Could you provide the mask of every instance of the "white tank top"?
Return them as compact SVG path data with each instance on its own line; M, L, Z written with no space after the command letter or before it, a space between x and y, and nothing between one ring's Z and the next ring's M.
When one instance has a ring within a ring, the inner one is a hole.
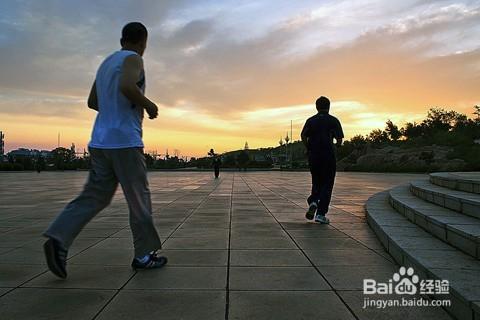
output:
M136 106L123 95L119 88L119 81L124 60L128 56L137 54L136 52L127 50L121 50L112 54L103 61L98 70L96 76L96 88L98 103L98 111L90 140L89 147L105 149L112 149L138 147L143 147L142 134L143 108ZM143 70L137 84L144 93L145 87L145 78Z

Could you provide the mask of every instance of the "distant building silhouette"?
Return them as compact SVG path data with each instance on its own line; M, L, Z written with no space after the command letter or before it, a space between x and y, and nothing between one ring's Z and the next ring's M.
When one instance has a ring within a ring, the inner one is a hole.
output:
M52 157L51 156L51 151L45 150L30 149L24 148L18 148L20 149L13 150L8 153L8 156L14 158L36 158L40 156L46 158Z

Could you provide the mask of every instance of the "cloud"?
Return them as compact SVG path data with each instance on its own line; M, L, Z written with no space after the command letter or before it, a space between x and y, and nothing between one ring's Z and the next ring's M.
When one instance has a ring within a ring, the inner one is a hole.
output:
M92 117L85 115L85 100L99 63L118 46L120 30L126 21L141 20L149 27L149 41L145 59L147 78L147 94L160 105L160 120L146 123L147 129L164 134L168 130L182 136L205 134L230 140L247 134L252 145L255 137L262 141L275 137L287 127L291 118L299 128L310 114L317 95L327 95L336 103L331 111L339 116L350 134L366 132L390 119L401 122L417 117L433 106L442 106L466 112L478 101L478 88L480 84L480 48L478 44L480 7L476 1L415 1L390 2L376 0L342 1L269 1L249 2L227 1L134 1L118 0L73 2L56 0L36 1L0 2L0 98L0 117L30 115L37 118L72 118L82 122Z
M437 85L435 79L429 79L432 65L441 67L445 78L454 83L473 76L470 57L478 47L454 50L462 55L443 54L449 58L441 59L434 54L436 50L445 50L434 38L446 32L468 33L478 25L479 8L471 5L436 2L419 4L411 1L393 5L375 1L341 2L329 2L293 17L287 16L267 28L262 36L238 39L231 28L224 27L226 18L239 19L221 10L210 16L204 13L201 19L180 19L182 10L192 10L192 2L162 1L142 1L138 2L116 1L77 3L50 0L40 5L32 0L16 10L15 22L1 21L4 41L0 55L3 71L0 77L0 88L83 96L87 94L96 69L102 58L117 46L119 30L125 21L137 19L144 21L152 30L145 59L148 73L148 92L164 105L175 107L179 102L186 101L200 110L227 116L242 110L309 103L321 90L341 100L360 100L364 102L380 104L405 101L402 89L410 89L411 81L418 78L422 89L430 93ZM316 33L329 38L336 36L339 40L334 44L327 41L312 41ZM383 20L388 13L394 14L392 20L377 27L368 21ZM163 26L173 19L177 19L176 27L165 33ZM429 98L413 102L412 108L428 103ZM292 20L305 20L292 28ZM314 51L304 49L314 43ZM248 24L236 27L248 30ZM451 38L448 47L455 47ZM310 44L305 44L305 39L312 40ZM261 10L262 6L257 5L254 9ZM456 97L443 103L451 103ZM281 11L283 3L277 5ZM447 90L445 96L454 90ZM478 31L471 36L476 38ZM40 14L48 10L49 14Z
M82 114L86 107L86 98L71 97L60 95L48 95L35 93L33 94L22 91L18 92L14 91L10 91L3 95L0 90L0 114L19 115L33 115L41 117L70 118L82 118Z
M291 43L303 33L303 28L290 28L281 25L262 37L240 42L234 41L224 35L211 39L207 45L188 58L164 57L165 73L153 78L154 96L161 103L174 107L178 101L187 101L198 109L220 117L230 117L241 111L273 107L280 105L294 105L310 103L320 94L326 94L337 100L354 100L378 107L374 111L398 110L409 111L427 108L436 105L453 106L460 101L472 101L477 99L479 49L456 54L432 55L439 46L431 36L446 30L471 30L480 16L478 8L469 8L465 6L447 6L432 9L428 12L400 20L364 33L348 43L332 48L318 47L316 51L306 56L284 56Z
M121 27L128 21L139 20L152 27L163 22L172 10L176 10L183 7L185 1L95 1L91 0L78 2L55 0L48 0L40 2L31 0L17 4L12 8L3 3L6 14L0 21L0 60L2 64L2 72L0 76L0 88L73 95L85 95L88 91L98 65L105 56L118 47Z

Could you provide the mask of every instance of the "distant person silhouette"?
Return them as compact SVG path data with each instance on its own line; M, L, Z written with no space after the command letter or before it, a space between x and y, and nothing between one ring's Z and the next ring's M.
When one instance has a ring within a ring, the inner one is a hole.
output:
M161 249L161 242L153 222L151 200L147 177L142 137L142 124L145 109L151 120L158 116L158 107L144 95L145 81L142 57L146 47L148 32L144 25L138 22L130 22L122 28L121 50L114 52L103 61L98 70L88 98L88 107L98 111L89 145L89 151L91 159L91 168L88 179L81 194L67 205L43 234L49 239L43 245L49 269L60 278L67 278L66 268L67 252L73 241L87 223L111 202L118 184L121 184L129 209L130 228L133 236L134 252L132 267L136 269L149 269L161 267L167 263L167 258L156 254L157 250Z
M216 156L213 161L213 165L214 169L215 178L218 179L220 170L221 162L221 161L220 157Z
M328 224L329 220L325 215L327 214L332 193L336 172L336 159L333 141L334 138L338 147L341 145L344 136L342 128L338 119L329 114L330 102L328 98L322 96L316 100L316 108L318 113L307 120L303 128L301 135L302 140L307 150L309 165L312 178L312 187L311 194L307 200L309 207L305 217L311 221L315 216L315 221L321 223Z

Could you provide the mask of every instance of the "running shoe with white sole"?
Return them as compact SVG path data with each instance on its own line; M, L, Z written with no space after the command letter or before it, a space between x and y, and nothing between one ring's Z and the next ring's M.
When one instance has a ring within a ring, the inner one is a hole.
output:
M315 222L317 222L323 224L329 224L330 222L328 218L323 215L317 214L315 217Z
M147 262L143 263L138 260L139 259L133 259L132 264L131 263L132 268L136 270L139 269L153 269L160 268L167 264L168 260L167 257L163 256L158 256L154 254L151 254Z

